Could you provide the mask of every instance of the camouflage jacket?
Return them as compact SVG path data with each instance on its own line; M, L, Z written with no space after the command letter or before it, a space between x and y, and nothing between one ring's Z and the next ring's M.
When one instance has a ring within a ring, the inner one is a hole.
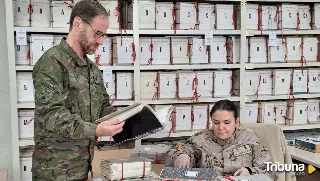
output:
M199 168L214 168L217 172L218 175L233 175L236 171L242 167L249 167L253 174L267 174L270 178L275 179L275 174L266 172L267 166L266 162L273 160L266 147L261 142L259 138L250 130L237 129L230 139L226 140L219 139L214 135L212 130L207 130L197 133L191 137L183 144L174 149L169 150L167 154L166 166L173 167L174 162L177 157L182 154L187 154L190 158L190 167Z
M81 60L64 39L60 44L46 51L33 68L33 81L35 92L35 111L34 124L35 136L34 134L35 146L33 156L32 171L34 179L52 179L57 181L64 180L83 179L87 177L91 167L96 137L95 132L97 126L94 122L99 118L111 113L114 109L109 102L109 97L107 93L103 82L102 73L96 65L85 56L85 61Z

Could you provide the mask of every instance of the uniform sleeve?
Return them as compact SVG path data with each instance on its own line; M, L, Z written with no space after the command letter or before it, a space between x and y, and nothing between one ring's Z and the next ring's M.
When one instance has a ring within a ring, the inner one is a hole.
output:
M247 168L251 174L264 174L268 175L271 179L275 180L276 178L276 174L272 172L267 171L267 162L272 162L272 158L269 152L267 147L261 143L261 141L260 139L256 137L257 141L254 145L253 143L253 154L252 167L247 167Z
M46 129L50 132L57 134L62 137L72 139L76 139L95 140L95 134L97 125L93 123L86 122L82 119L80 115L72 113L66 107L66 100L69 94L69 90L65 88L66 84L63 77L65 73L63 66L58 63L52 56L44 55L37 63L34 67L33 72L33 81L35 93L35 108L39 114L35 115L40 123Z
M170 152L167 153L166 166L169 167L173 167L175 161L179 155L183 154L187 154L190 158L190 166L191 168L198 167L198 163L201 155L201 151L197 145L198 145L196 141L198 136L199 135L194 135L184 142L186 143L179 146L174 149L168 151Z

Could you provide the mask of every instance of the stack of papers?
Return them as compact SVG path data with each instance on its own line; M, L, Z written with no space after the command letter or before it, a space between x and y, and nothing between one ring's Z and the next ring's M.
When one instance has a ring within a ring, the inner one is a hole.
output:
M141 157L142 158L146 158L152 160L152 163L161 164L165 164L166 159L166 155L167 151L172 147L170 145L160 144L156 145L144 145L138 146L133 149L131 153L131 158L137 158Z
M120 180L129 179L146 178L150 178L152 173L151 168L151 160L146 159L142 158L130 158L126 159L106 159L101 161L100 165L101 171L101 175L103 175L106 179L111 180Z
M132 179L125 179L120 181L159 181L159 177L156 173L152 171L151 176L150 178L146 178L144 179L140 178ZM108 179L98 178L94 179L92 180L94 181L109 181Z

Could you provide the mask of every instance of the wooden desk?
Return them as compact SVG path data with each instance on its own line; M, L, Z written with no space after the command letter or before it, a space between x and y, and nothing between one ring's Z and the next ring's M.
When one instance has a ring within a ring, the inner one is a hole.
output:
M314 153L300 149L296 148L293 146L288 146L291 153L292 160L293 159L294 159L304 163L309 164L315 167L320 168L320 153Z
M95 154L93 162L93 166L94 178L99 178L101 177L100 172L100 163L101 159L114 158L128 158L130 157L131 149L122 149L124 150L120 150L100 151L96 151ZM314 153L310 152L300 149L296 148L293 146L288 146L292 159L293 159L297 160L306 164L309 164L320 169L320 153ZM163 167L163 165L153 165L153 169L158 175L159 173ZM89 181L91 180L90 178Z

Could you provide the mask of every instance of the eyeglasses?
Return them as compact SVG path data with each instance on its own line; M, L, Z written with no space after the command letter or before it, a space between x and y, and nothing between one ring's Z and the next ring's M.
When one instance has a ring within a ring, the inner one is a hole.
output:
M101 38L106 39L107 35L107 34L102 32L98 30L88 22L82 19L82 21L83 21L89 25L95 32L95 33L94 37L97 38Z

